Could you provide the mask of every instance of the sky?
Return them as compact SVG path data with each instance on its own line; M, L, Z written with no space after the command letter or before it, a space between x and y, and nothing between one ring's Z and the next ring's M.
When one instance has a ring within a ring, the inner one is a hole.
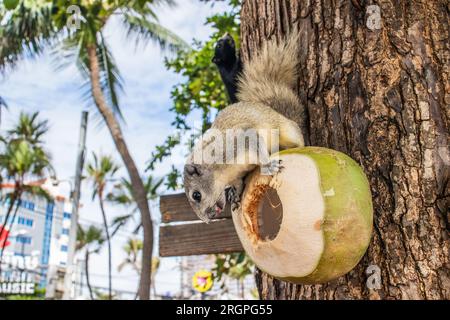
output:
M9 110L2 112L1 130L10 128L16 121L20 111L31 112L39 111L41 119L49 119L50 129L45 143L52 156L54 166L59 180L73 179L75 168L81 111L86 110L90 112L87 140L87 160L92 159L92 152L111 155L121 164L107 129L102 123L93 106L88 104L82 97L83 92L81 88L83 81L74 64L62 70L55 70L60 59L48 50L39 58L22 60L15 69L0 77L0 96L8 102ZM164 55L158 47L152 44L136 49L133 42L125 42L125 33L114 20L107 25L106 38L124 80L124 93L120 95L121 107L126 123L121 125L130 151L140 171L144 173L145 165L156 145L160 144L174 131L170 124L175 116L168 110L171 106L170 89L183 79L165 68L163 62ZM207 17L227 9L227 4L217 1L213 6L196 0L182 0L175 8L159 7L155 10L162 25L176 33L188 43L192 43L192 39L206 40L211 32L210 27L204 24ZM138 276L129 267L119 273L116 266L125 258L122 248L130 234L131 225L113 239L113 289L135 291L138 284ZM161 294L168 292L176 293L179 289L179 278L177 258L163 258L156 280L157 292ZM80 219L83 224L91 222L101 224L101 217L98 202L91 200L91 187L84 181L82 188ZM105 247L98 256L93 256L90 266L92 286L107 287L107 253ZM168 172L172 164L181 167L184 161L185 150L178 148L170 159L157 166L154 175L161 176ZM107 206L107 215L111 217L126 213L123 208ZM60 194L68 196L70 187L69 183L60 182ZM159 220L158 203L152 203L151 207L153 220ZM122 168L118 176L126 176L126 172Z

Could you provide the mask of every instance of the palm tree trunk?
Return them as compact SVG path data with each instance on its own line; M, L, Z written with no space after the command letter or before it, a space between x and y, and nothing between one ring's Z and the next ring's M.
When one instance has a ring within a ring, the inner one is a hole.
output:
M19 207L20 207L20 197L16 202L16 204L12 218L9 224L9 230L11 231L17 215ZM6 236L5 241L5 242L7 241L10 235L10 233ZM0 256L0 261L3 257L3 249Z
M104 208L103 198L103 194L102 190L99 190L98 195L99 195L99 199L100 207L102 215L105 232L107 241L108 249L108 295L110 301L112 298L112 264L111 243L109 231L108 224L105 211Z
M98 109L105 121L113 139L117 149L125 165L128 172L133 189L133 197L136 202L140 212L143 225L143 235L144 233L143 245L142 270L140 280L139 296L141 300L148 300L150 297L151 275L151 262L153 247L153 226L147 199L147 195L142 181L136 166L130 154L122 133L120 126L114 114L107 104L101 88L99 76L99 64L96 52L96 46L93 44L87 48L89 61L91 84L91 88L95 103Z
M11 199L11 202L8 208L5 218L5 220L1 227L0 231L0 235L3 233L6 227L9 217L14 206L15 204L16 206L15 212L14 212L12 221L13 221L17 213L18 207L19 207L19 203L16 204L18 198L20 200L21 193L20 188L19 188L17 183L16 182L15 190ZM2 246L1 248L0 255L0 271L1 273L1 268L4 252L4 250L6 246ZM9 236L9 232L8 234L4 239L4 243L5 245L8 240ZM12 225L11 221L10 227L10 231L12 226Z
M90 250L86 249L85 256L85 266L86 282L90 296L91 300L95 300L94 299L92 288L90 283L89 272L89 251Z
M7 222L9 218L10 214L15 203L16 198L17 198L15 194L17 193L15 191L13 195L11 198L11 202L7 210L7 212L5 217L5 221L0 228L0 233L1 235L6 227Z

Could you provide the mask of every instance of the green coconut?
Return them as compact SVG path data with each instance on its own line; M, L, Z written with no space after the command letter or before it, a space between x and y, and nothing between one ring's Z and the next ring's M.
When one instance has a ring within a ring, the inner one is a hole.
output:
M247 179L240 209L233 212L233 219L237 233L246 252L260 269L277 278L301 284L314 284L327 282L347 273L354 268L366 251L371 238L373 215L371 196L368 180L359 165L345 154L329 149L317 147L306 147L286 150L273 155L273 159L279 158L282 162L282 170L274 176L261 175L257 169Z

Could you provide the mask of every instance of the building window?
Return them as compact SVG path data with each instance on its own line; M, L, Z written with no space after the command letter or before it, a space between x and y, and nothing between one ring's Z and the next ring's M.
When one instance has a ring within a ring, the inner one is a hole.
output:
M27 236L17 236L16 239L17 242L23 244L31 244L31 237Z
M33 219L30 219L22 217L18 217L18 224L19 224L31 227L33 226Z
M35 204L33 202L29 201L27 201L23 200L22 202L22 206L27 209L33 211L34 211Z
M67 235L69 235L69 229L65 228L63 229L62 230L62 234Z
M62 253L63 252L67 252L68 250L68 246L66 245L62 245L61 248Z

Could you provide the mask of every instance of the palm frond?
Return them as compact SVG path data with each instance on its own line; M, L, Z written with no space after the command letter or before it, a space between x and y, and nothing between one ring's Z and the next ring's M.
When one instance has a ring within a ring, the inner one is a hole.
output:
M90 179L92 183L93 187L92 200L97 196L102 196L103 191L107 182L114 179L114 176L120 167L118 164L116 164L112 156L104 155L97 155L94 151L92 154L92 159L87 165L86 170Z
M59 71L72 65L75 63L80 73L85 80L89 80L89 75L88 60L87 53L85 49L87 39L87 35L85 30L81 30L65 38L57 45L51 50L51 54L53 66L55 70Z
M100 78L103 92L107 97L114 113L124 120L119 104L118 92L123 92L123 80L113 58L113 57L106 43L102 34L100 34L100 42L98 46L98 53L97 53L101 70Z
M82 94L82 98L90 103L93 99L90 77L89 61L87 51L88 44L92 39L91 31L82 29L71 36L66 38L62 42L52 53L54 65L55 69L59 70L69 66L75 63L81 75L84 79L84 83L81 86ZM119 93L123 92L123 80L109 48L102 34L98 31L96 39L97 58L99 63L100 71L99 77L102 91L106 97L108 105L111 107L113 112L124 122L123 114L120 108Z
M134 234L138 234L140 230L141 230L143 226L142 222L140 222L135 228L132 232Z
M152 176L149 176L149 177L146 184L147 190L147 192L149 200L153 200L159 196L158 191L158 190L163 183L164 182L164 178L159 178L155 183Z
M53 196L46 190L40 186L36 185L29 185L25 184L23 187L23 190L28 193L34 195L36 195L40 197L45 199L50 202L54 200Z
M13 10L8 12L8 16L0 27L0 71L4 71L7 66L13 67L18 60L25 55L35 56L40 54L43 50L45 45L55 40L58 35L58 31L52 23L51 15L52 3L43 1L35 1L31 4L25 5L25 0L21 0L20 4Z
M111 233L111 237L113 237L119 230L121 228L127 224L129 220L133 218L133 215L131 214L127 214L125 215L119 216L114 218L111 224L111 227L114 228L112 232Z
M188 44L177 35L161 25L156 21L150 21L145 15L125 14L123 16L122 22L126 30L128 36L134 37L137 45L141 43L145 45L150 41L158 44L163 50L167 50L171 52L177 51L181 49L189 48Z
M90 252L98 252L105 241L105 237L104 237L102 229L96 227L91 225L86 229L79 225L78 224L77 233L77 243L76 247L78 251L86 247ZM89 250L89 247L94 247L94 250Z
M7 131L7 135L10 137L11 141L21 141L25 140L34 145L41 146L43 143L42 137L48 132L49 128L48 124L48 120L38 120L39 112L35 112L31 114L21 112L19 116L19 120L15 126L11 129Z

